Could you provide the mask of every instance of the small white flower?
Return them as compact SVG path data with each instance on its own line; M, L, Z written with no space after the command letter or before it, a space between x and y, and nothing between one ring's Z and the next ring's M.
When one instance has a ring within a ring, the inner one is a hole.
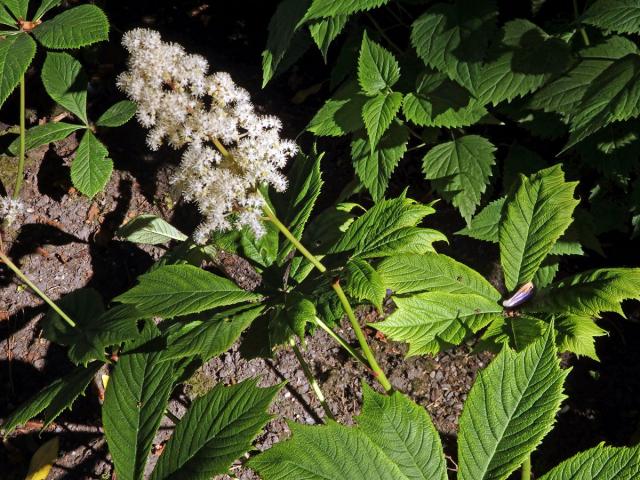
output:
M137 116L140 124L149 129L147 144L156 151L164 142L176 150L185 147L181 164L171 182L180 186L185 200L196 202L205 219L194 234L195 241L205 243L212 232L248 227L259 237L266 231L261 220L265 202L259 191L260 185L269 185L277 191L284 191L288 185L281 170L298 149L294 142L280 138L281 121L273 116L263 116L256 113L248 92L235 84L228 73L220 71L207 76L208 63L203 57L186 53L180 45L163 42L157 32L145 29L136 29L125 33L122 43L129 52L128 70L119 75L117 84L138 105Z
M9 225L15 221L24 213L26 209L23 203L19 200L13 199L9 197L0 197L0 219L7 223Z

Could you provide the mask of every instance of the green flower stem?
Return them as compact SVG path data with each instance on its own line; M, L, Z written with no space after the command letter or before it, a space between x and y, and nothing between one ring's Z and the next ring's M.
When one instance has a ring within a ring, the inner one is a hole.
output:
M583 39L585 46L590 46L590 41L584 27L579 27L579 30ZM578 9L577 0L573 0L573 6L574 14L576 21L577 21L580 15Z
M295 338L291 338L289 342L297 359L301 366L306 377L321 405L327 417L333 420L336 420L317 381L295 342Z
M317 317L314 317L314 322L330 336L337 343L350 354L353 358L369 368L367 360L357 351L350 346L347 341L331 329L324 321Z
M529 455L523 463L521 469L521 480L530 480L531 478L531 459Z
M0 252L0 260L6 264L15 274L43 300L63 319L72 327L76 327L76 323L63 311L43 292L34 284L29 279L4 253Z
M13 193L13 198L18 200L23 181L24 172L25 156L26 133L25 122L26 111L25 100L25 78L23 73L20 79L19 106L20 110L19 115L19 133L20 137L19 146L19 154L18 167L16 176L15 187Z
M332 288L336 293L350 321L365 357L374 376L388 394L393 390L389 381L377 362L367 342L363 332L344 292L339 282L339 279L334 279L331 283ZM314 255L305 248L302 244L276 216L269 206L265 204L264 211L266 216L278 229L296 248L305 257L322 273L326 273L327 269Z

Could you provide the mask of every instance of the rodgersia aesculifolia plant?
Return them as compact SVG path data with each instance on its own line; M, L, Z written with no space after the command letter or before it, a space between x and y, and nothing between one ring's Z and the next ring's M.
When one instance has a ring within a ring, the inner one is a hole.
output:
M478 347L500 351L492 363L480 374L468 396L460 422L457 478L468 480L506 479L521 467L523 480L531 478L530 456L551 429L564 398L563 383L569 371L560 369L559 350L596 357L593 338L606 333L595 324L602 312L621 312L620 302L640 295L640 271L631 268L599 269L556 281L558 256L576 253L582 247L572 235L576 182L568 182L560 164L515 177L506 196L490 206L462 232L474 238L498 243L507 292L501 292L472 268L436 251L434 244L447 240L441 232L423 226L423 219L435 211L433 204L421 204L403 193L394 199L379 195L369 209L353 203L339 203L311 216L323 184L319 155L303 156L293 142L281 139L279 119L256 114L248 92L235 84L227 73L208 73L208 61L162 39L157 32L138 28L125 34L123 42L130 54L127 71L118 76L118 85L137 106L137 119L149 130L148 143L153 150L165 143L184 152L174 178L186 201L196 203L204 219L191 238L161 218L143 214L121 227L120 236L136 243L171 244L165 255L127 291L106 308L97 292L83 288L53 303L8 260L7 265L53 307L43 324L44 337L68 347L68 357L77 367L18 408L2 427L6 434L33 417L42 414L45 427L74 402L105 362L111 368L101 413L105 434L118 480L142 479L153 441L174 388L201 364L229 349L238 339L245 354L270 356L276 348L293 348L329 419L333 415L299 350L306 337L321 329L363 365L363 407L356 426L349 429L330 420L322 428L292 425L293 437L250 459L247 465L266 479L333 478L371 479L448 478L447 464L439 437L426 411L395 390L372 352L353 307L367 304L381 311L389 290L396 310L385 320L370 325L393 339L409 342L409 354L432 354L482 333ZM181 419L169 414L176 426L150 477L156 480L172 478L207 479L227 472L233 461L242 457L270 418L266 411L280 387L258 388L256 379L229 386L220 384L194 402ZM541 478L548 480L639 478L640 466L638 447L608 447L600 445L561 463ZM257 280L243 288L234 279L200 268L205 259L215 260L221 252L245 258ZM333 330L346 314L359 344L356 349ZM385 394L376 393L366 382L375 379ZM378 49L368 45L373 58Z

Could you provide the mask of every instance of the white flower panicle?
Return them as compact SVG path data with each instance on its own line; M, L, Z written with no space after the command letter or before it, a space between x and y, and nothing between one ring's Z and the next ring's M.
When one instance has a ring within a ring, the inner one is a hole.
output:
M15 221L24 213L26 209L23 203L19 200L8 197L1 196L0 199L0 220L7 223L9 225Z
M176 149L186 146L180 168L172 181L181 188L186 200L196 202L205 219L196 231L195 240L204 243L212 232L248 226L258 237L264 233L261 217L265 202L258 189L262 185L269 185L277 191L284 191L288 185L281 171L288 159L298 151L294 142L280 138L281 123L277 117L259 115L252 104L248 92L235 84L228 73L220 72L207 75L208 63L203 57L186 53L180 45L162 42L159 32L145 29L135 29L124 34L123 44L130 54L127 71L119 75L117 84L137 105L137 118L143 126L150 129L147 140L148 145L155 150L165 143Z

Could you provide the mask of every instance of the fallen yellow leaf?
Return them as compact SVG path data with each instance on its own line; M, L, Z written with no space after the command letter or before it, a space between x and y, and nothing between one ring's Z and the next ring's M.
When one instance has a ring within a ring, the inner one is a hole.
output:
M57 436L42 445L34 454L31 459L28 472L24 480L45 480L51 470L53 462L55 461L58 456L59 448L59 440Z

